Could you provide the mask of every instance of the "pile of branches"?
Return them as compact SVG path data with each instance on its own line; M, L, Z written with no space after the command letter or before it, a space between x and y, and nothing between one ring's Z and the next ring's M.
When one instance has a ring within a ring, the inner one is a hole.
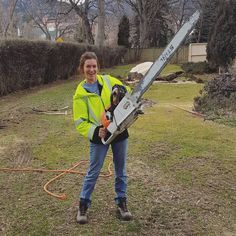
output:
M236 76L234 75L228 74L224 74L219 76L218 76L212 80L208 81L201 92L200 96L195 97L194 100L194 107L195 111L200 112L206 114L211 114L213 113L217 115L221 115L235 113L236 111Z

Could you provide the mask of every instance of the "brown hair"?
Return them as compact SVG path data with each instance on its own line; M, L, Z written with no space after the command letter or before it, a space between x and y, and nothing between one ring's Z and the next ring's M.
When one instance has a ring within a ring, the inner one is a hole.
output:
M98 68L100 68L97 56L96 55L94 52L86 52L82 54L80 59L79 68L79 72L83 74L84 71L83 68L86 60L93 59L94 59L98 62L97 63Z

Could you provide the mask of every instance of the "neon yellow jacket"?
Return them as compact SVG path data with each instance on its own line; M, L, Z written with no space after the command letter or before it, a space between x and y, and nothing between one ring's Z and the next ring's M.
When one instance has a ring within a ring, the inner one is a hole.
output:
M76 128L79 133L84 136L91 140L93 139L94 132L97 127L101 125L101 117L105 109L109 108L110 104L110 96L112 91L112 87L116 84L119 85L123 85L121 81L111 76L107 75L97 75L97 80L99 84L102 88L100 96L94 93L89 93L83 88L83 84L87 81L84 80L79 84L76 90L75 94L73 98L73 115ZM126 87L128 91L130 91L130 87Z

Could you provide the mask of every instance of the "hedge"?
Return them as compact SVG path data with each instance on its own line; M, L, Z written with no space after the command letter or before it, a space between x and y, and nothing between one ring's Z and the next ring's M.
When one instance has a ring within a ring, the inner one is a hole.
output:
M19 90L28 88L43 84L51 83L56 80L66 80L76 73L80 57L85 51L93 51L97 54L99 61L101 67L110 67L118 64L125 53L126 49L122 47L112 48L105 48L99 49L92 45L87 45L72 43L54 43L46 41L9 40L0 41L0 96Z

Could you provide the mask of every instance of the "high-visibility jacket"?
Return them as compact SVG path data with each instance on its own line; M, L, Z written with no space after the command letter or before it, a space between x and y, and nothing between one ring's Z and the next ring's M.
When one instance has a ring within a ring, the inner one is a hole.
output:
M88 92L83 88L83 84L87 81L84 80L79 84L76 90L75 94L73 98L73 115L76 128L79 133L84 136L91 140L93 139L94 133L96 128L101 125L101 117L105 110L109 108L110 104L110 99L112 88L115 84L119 85L123 85L121 81L111 76L107 75L97 75L98 84L101 90L101 94L100 95L93 93ZM130 91L130 87L126 87L128 91Z

